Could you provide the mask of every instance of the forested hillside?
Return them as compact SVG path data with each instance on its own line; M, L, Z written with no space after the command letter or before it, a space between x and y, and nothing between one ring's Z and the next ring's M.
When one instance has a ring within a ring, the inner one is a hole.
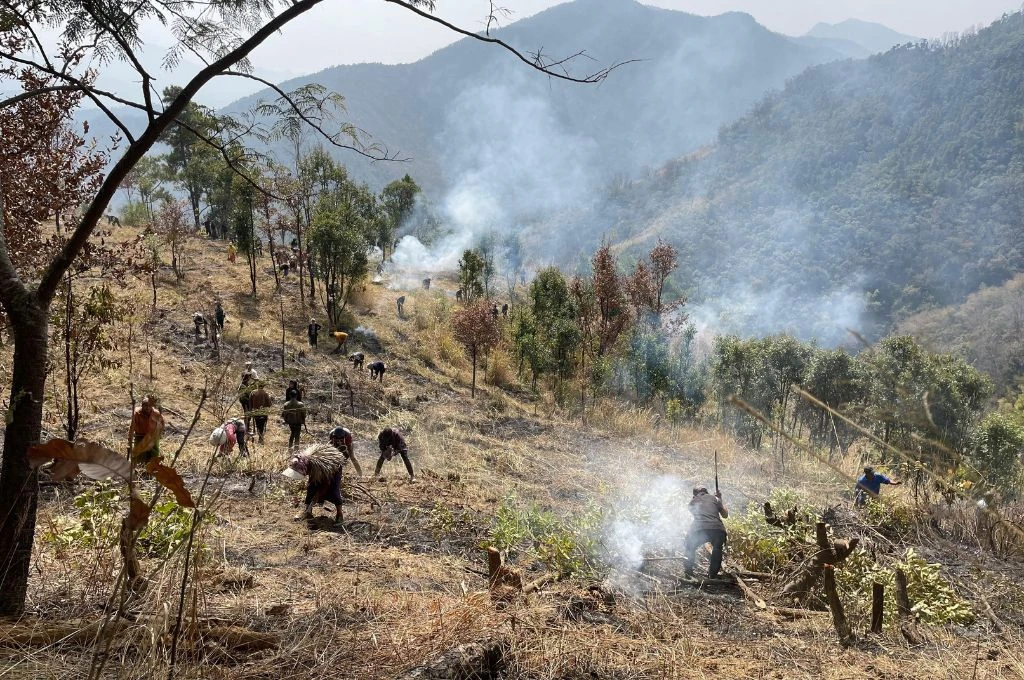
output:
M756 323L746 330L808 329L822 338L821 326L841 331L844 324L873 335L914 311L959 301L983 285L999 285L1024 268L1024 199L1020 190L1024 172L1024 15L1014 14L975 34L937 44L908 45L862 61L843 61L813 68L791 81L782 92L767 96L745 117L722 130L714 147L669 164L648 180L612 188L604 202L560 218L576 227L565 230L564 256L577 252L581 234L637 246L663 235L685 250L684 278L695 302L743 303L754 308L743 318Z
M489 163L514 158L518 147L538 148L538 156L531 166L555 162L550 149L592 172L596 180L630 175L647 166L658 165L713 138L719 127L740 115L769 90L811 65L847 56L825 44L805 45L762 27L750 15L735 13L706 17L649 7L630 0L575 0L499 29L493 34L529 55L540 50L550 57L563 57L584 49L590 58L577 58L566 67L577 74L633 59L597 87L533 77L505 53L467 38L415 63L399 65L367 64L340 66L282 84L288 90L313 81L344 95L350 121L412 162L401 164L375 164L344 157L352 175L380 186L409 172L429 190L456 184L464 173L487 173ZM273 98L270 91L237 102L230 110L249 108L258 98Z

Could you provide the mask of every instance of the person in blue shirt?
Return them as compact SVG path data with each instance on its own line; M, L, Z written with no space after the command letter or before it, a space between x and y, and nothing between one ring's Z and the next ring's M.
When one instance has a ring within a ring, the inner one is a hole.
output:
M882 484L891 485L898 485L902 482L892 480L884 474L876 474L871 466L864 467L864 473L857 481L856 487L855 506L860 507L864 506L869 496L873 498L878 497Z

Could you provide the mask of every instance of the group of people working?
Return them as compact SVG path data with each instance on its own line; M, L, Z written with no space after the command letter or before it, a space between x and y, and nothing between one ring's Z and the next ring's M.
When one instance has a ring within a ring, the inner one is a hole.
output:
M729 512L722 500L721 492L717 489L712 496L705 487L695 487L689 505L689 510L693 520L684 545L684 572L687 578L693 578L696 552L699 548L710 543L712 547L709 563L708 578L716 578L720 572L727 535L725 524L722 520L728 518ZM865 506L869 498L877 498L883 485L898 485L902 483L882 474L875 472L872 466L866 466L856 483L854 503L857 508Z

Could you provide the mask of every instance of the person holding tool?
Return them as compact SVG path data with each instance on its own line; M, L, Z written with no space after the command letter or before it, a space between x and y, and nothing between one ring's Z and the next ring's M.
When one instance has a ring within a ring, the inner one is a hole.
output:
M728 510L722 501L722 496L718 486L717 451L715 451L715 492L712 496L705 487L694 487L693 496L689 504L689 510L693 519L684 547L684 572L687 578L693 578L694 565L698 548L708 543L712 544L712 552L709 563L708 578L716 578L721 568L723 553L727 537L727 533L722 519L728 517Z

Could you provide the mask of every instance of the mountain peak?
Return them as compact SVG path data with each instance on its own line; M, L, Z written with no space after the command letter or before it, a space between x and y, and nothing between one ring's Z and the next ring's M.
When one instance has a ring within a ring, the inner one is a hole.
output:
M900 33L882 24L853 18L849 18L843 21L832 24L822 22L815 25L806 35L807 37L843 40L858 44L871 53L884 52L895 46L919 40L916 37Z

